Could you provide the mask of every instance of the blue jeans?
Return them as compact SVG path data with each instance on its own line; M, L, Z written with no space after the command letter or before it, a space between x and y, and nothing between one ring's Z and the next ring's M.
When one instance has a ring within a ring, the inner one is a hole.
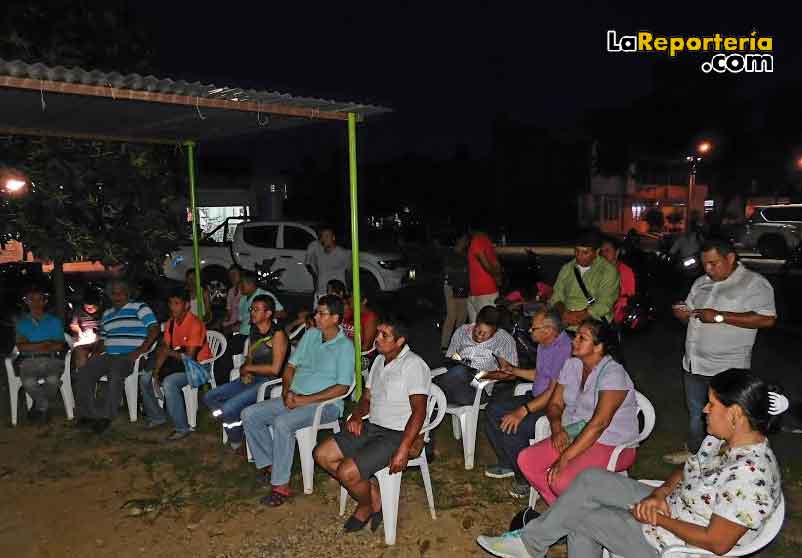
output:
M256 403L259 385L274 378L266 376L254 376L252 384L245 384L238 380L221 385L207 392L203 399L204 403L213 413L218 410L223 414L215 417L221 420L231 443L237 444L242 441L243 433L241 417L241 412L247 407Z
M311 426L317 405L313 404L300 407L291 410L286 408L281 398L275 398L252 405L243 410L241 414L245 433L256 467L260 470L272 464L271 485L278 486L289 483L295 446L295 432L300 429ZM326 405L322 411L321 423L332 422L338 418L340 411L336 405ZM272 434L268 427L273 426Z
M702 411L708 401L708 390L711 378L712 377L693 374L683 371L683 380L686 404L688 410L689 418L688 438L687 443L689 451L694 454L698 451L704 439L707 435L706 422Z
M181 433L190 431L182 389L188 382L186 373L176 372L166 377L161 383L164 395L167 412L172 420L176 431ZM159 423L167 422L164 410L160 407L152 385L152 375L149 371L139 376L140 390L142 394L145 413L152 422Z

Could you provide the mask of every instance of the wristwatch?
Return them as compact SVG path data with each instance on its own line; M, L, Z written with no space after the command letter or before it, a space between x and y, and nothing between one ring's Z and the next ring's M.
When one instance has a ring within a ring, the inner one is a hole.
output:
M716 314L714 317L714 321L717 323L723 323L725 318L724 317L722 314Z

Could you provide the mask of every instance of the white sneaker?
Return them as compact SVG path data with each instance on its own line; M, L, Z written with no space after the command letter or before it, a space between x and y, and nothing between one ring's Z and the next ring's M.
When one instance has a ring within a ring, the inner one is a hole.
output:
M483 549L492 554L501 558L532 558L524 546L520 537L521 530L507 532L497 537L493 537L481 536L477 537L477 542Z

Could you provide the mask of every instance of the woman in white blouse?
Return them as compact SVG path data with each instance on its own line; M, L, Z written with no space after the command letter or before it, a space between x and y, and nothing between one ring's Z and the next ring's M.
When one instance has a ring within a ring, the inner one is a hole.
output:
M601 546L624 558L657 557L662 549L669 545L680 544L701 548L723 556L733 548L753 541L766 521L779 505L781 494L781 476L777 462L766 436L776 425L778 414L787 408L787 398L748 370L731 369L712 378L705 408L708 435L697 454L693 455L658 488L652 488L637 481L600 469L585 470L545 513L531 521L521 530L508 532L498 537L478 537L478 544L491 553L509 558L542 558L551 545L564 536L568 537L569 555L573 558L597 557L601 555ZM776 403L770 402L769 392Z

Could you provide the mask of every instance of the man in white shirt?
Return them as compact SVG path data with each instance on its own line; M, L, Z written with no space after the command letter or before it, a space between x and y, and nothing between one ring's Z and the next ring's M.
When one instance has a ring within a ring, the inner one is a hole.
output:
M349 252L336 244L336 237L332 228L328 226L322 226L318 232L319 236L318 240L312 241L308 246L305 258L305 265L313 277L315 288L315 304L319 297L326 294L328 282L333 279L343 281L348 285L348 272L351 267L351 257Z
M702 259L706 274L695 281L685 301L673 305L674 316L687 325L685 348L683 359L683 380L689 417L689 432L686 451L674 452L663 457L665 461L675 464L682 464L688 456L697 452L706 434L706 429L702 411L707 402L708 387L711 377L731 368L751 369L751 356L758 329L769 328L777 322L773 287L764 277L746 268L739 262L731 244L725 240L711 239L702 245Z
M452 361L447 365L448 371L437 376L434 381L445 393L449 404L458 405L472 405L476 394L476 389L471 383L478 372L492 372L501 369L500 358L514 366L518 366L518 358L515 341L509 333L499 328L500 314L495 306L486 306L481 309L476 318L476 323L462 326L456 330L445 356ZM512 383L508 395L512 395Z
M405 470L410 454L415 458L423 448L418 435L425 421L427 402L431 384L431 372L424 360L412 351L407 344L408 328L404 323L392 316L381 320L377 328L376 344L379 355L374 362L361 399L343 431L317 446L314 453L315 461L340 482L358 503L357 509L344 525L346 533L360 530L370 521L373 532L382 524L381 499L377 482L369 480L380 470L388 467L391 474ZM370 421L362 419L369 413Z

